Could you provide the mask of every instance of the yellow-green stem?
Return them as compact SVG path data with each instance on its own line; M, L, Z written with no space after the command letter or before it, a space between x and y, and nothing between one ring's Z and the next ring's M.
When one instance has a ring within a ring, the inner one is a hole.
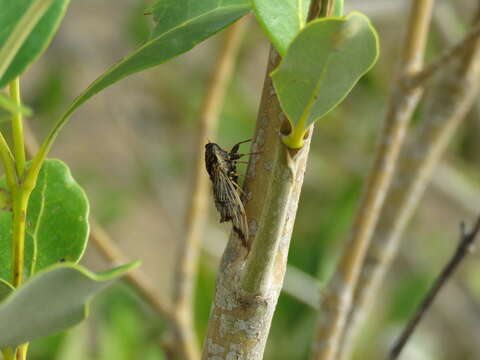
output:
M16 356L16 350L11 348L7 348L2 351L3 359L6 360L15 360Z
M13 197L13 219L12 250L13 256L12 279L12 285L16 287L20 286L23 281L25 239L25 231L26 217L28 201L31 191L27 191L21 186Z
M28 343L26 343L19 346L18 345L17 351L16 360L25 360L27 359Z
M304 137L307 130L304 127L304 122L301 122L301 123L294 127L292 132L288 135L283 137L282 140L285 145L291 149L299 149L303 147L304 143Z
M2 133L0 131L0 159L4 168L6 178L8 187L12 194L16 191L17 185L17 178L15 169L15 165L12 153Z
M24 142L23 127L22 116L20 112L16 112L12 117L12 125L13 145L15 162L17 173L19 178L22 178L24 172L25 166L25 147ZM21 107L20 90L20 82L18 77L10 83L10 95L13 100L19 109Z

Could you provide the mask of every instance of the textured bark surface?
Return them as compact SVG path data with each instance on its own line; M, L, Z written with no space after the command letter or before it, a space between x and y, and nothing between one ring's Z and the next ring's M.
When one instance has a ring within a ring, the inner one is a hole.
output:
M295 154L290 155L281 141L280 132L285 119L275 95L269 74L278 62L278 55L272 50L264 86L252 151L261 153L251 158L244 187L244 200L249 226L249 241L253 246L250 255L233 232L231 236L221 262L217 278L216 289L203 351L203 360L228 360L239 359L258 360L262 358L272 319L285 274L289 245L309 149L309 138L304 147ZM270 214L264 214L264 206L269 211L276 207L276 211L282 212L285 216L279 216L281 223L277 224L279 231L274 232L277 237L270 256L271 269L262 288L254 292L246 292L242 286L247 256L251 256L257 246L253 243L265 222L261 219ZM289 189L284 190L285 196L274 199L268 190L272 183L273 173L285 175L285 180L288 184ZM264 204L270 199L276 203Z

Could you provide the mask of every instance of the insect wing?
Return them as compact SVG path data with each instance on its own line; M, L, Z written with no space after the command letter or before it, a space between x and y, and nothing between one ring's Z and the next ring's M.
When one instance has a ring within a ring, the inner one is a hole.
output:
M238 185L233 182L223 171L218 171L218 175L215 180L213 186L215 198L218 202L217 207L221 215L223 221L231 220L234 229L243 241L246 242L248 235L248 226L244 207L237 190Z

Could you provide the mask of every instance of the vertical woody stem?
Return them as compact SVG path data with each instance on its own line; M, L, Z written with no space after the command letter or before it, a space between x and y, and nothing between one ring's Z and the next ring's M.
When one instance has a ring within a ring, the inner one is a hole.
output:
M233 231L222 258L217 278L215 293L201 360L223 360L238 359L261 360L263 355L273 315L282 286L287 264L288 251L304 175L310 144L311 128L302 149L295 151L286 148L281 139L281 133L288 121L282 111L270 77L271 72L278 64L280 59L278 54L272 47L270 54L257 121L252 151L260 154L250 158L243 191L243 197L249 228L249 244L253 244L249 253ZM313 18L320 0L314 0L310 7L309 20ZM279 191L279 198L275 197L275 189ZM261 264L262 256L265 264Z
M352 302L352 296L358 280L361 267L386 194L404 137L408 122L421 96L421 90L405 86L411 76L422 67L424 50L430 22L433 4L433 0L412 0L408 29L398 80L391 96L385 125L376 154L373 167L368 178L365 192L352 229L350 238L341 257L336 271L326 291L321 304L315 339L311 360L332 360L337 357L339 349L341 337Z
M203 360L214 359L218 360L237 359L262 360L273 315L282 285L285 272L289 245L309 149L309 138L305 142L304 147L289 159L288 150L280 139L280 131L285 120L273 88L269 75L279 61L278 54L272 48L263 91L252 151L261 153L251 158L244 187L244 202L249 225L249 242L253 244L250 255L233 232L231 236L221 262L217 278L215 294L202 356ZM268 195L274 174L289 174L282 185L282 199L272 203L272 196ZM257 260L262 253L269 266L259 268ZM275 225L265 220L272 212L277 212ZM254 275L255 270L266 272ZM267 225L271 231L264 231Z

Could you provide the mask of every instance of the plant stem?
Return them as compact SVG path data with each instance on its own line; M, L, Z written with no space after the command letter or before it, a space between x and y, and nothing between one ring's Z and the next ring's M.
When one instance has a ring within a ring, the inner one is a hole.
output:
M215 294L203 351L202 359L219 359L242 358L252 360L261 360L278 297L281 290L286 267L288 250L305 169L310 139L306 139L304 146L293 159L294 165L289 167L297 170L293 177L294 181L287 180L291 189L284 188L284 193L290 192L290 198L286 202L267 204L273 198L268 194L274 173L281 173L287 170L286 156L277 155L288 151L280 138L280 130L286 120L273 90L273 86L269 75L276 65L279 59L277 52L272 48L261 101L252 151L261 153L253 156L250 160L243 192L245 208L249 225L249 243L253 245L248 257L260 258L262 254L253 254L257 251L271 251L269 255L274 260L263 271L269 271L266 275L260 275L264 280L257 282L254 275L252 284L261 283L260 287L249 287L250 280L242 280L243 272L250 274L257 265L256 261L250 260L250 265L244 265L248 252L233 232L223 255L217 277ZM265 218L273 215L270 210L285 214L277 217L278 221L275 228L271 228L271 238L266 238L266 231L261 228L269 223ZM256 291L252 293L244 289L242 285ZM265 240L267 244L257 244ZM275 209L275 205L282 206Z
M22 284L24 276L24 261L25 239L25 234L26 216L28 201L30 193L25 192L20 186L19 191L13 196L13 217L12 248L13 255L12 278L12 284L15 288Z
M11 192L12 198L17 189L17 177L15 168L15 164L14 160L13 155L8 144L3 136L3 135L0 131L0 158L5 171L6 178L8 187Z
M18 51L32 30L53 2L53 0L34 0L17 23L14 29L3 45L0 49L0 79L2 78Z
M242 287L246 292L254 294L265 294L272 285L273 273L280 240L282 239L282 230L289 210L288 206L293 188L295 173L294 163L288 149L279 145L275 150L273 162L274 167L271 171L271 183L268 188L268 192L262 212L261 223L255 237L250 255L247 260L242 281Z
M391 96L385 127L380 139L380 143L377 149L374 164L367 181L365 192L352 229L350 238L345 247L335 273L328 286L321 304L320 313L311 360L331 360L335 359L341 346L340 342L351 306L353 293L359 278L360 270L366 254L373 231L377 222L386 193L391 181L393 172L404 137L408 122L421 96L421 89L410 89L405 86L405 81L421 67L432 12L433 0L412 0L411 12L406 40L402 57L401 70L397 85Z
M16 177L15 186L11 185L13 213L12 246L12 286L17 287L23 283L24 275L25 230L26 220L26 215L29 197L33 188L25 188L21 182L25 168L25 148L24 141L22 117L20 113L15 113L12 118L12 128L14 147L14 161L16 168ZM20 86L18 77L10 83L10 95L18 107L21 107L20 92Z
M25 245L25 235L26 215L29 196L31 191L26 191L20 183L25 169L25 147L24 142L22 116L20 112L15 112L12 117L12 131L14 147L14 152L13 157L6 142L2 136L0 141L2 150L2 157L5 169L7 180L12 196L13 215L12 232L12 285L17 288L23 283L24 275ZM10 95L19 109L21 107L20 90L20 82L18 77L10 83ZM28 343L18 346L16 353L16 360L25 360L28 349Z
M26 159L25 158L25 150L23 132L23 127L22 116L20 112L16 112L12 117L12 125L13 145L15 162L18 178L22 178L24 172ZM20 81L18 77L10 83L10 95L19 109L21 107L20 88Z
M210 315L202 356L203 360L214 359L218 360L237 359L262 360L273 315L282 286L286 269L288 252L308 155L312 127L310 130L304 145L299 151L292 151L283 144L280 135L288 121L282 111L269 75L281 59L275 49L271 48L257 120L256 129L251 151L258 154L250 158L247 174L243 188L243 199L249 227L249 236L248 243L252 244L250 252L233 231L223 254L217 276L215 294ZM276 201L272 193L271 186L281 189L283 201ZM313 10L318 9L318 1L312 1L309 20ZM274 179L275 174L287 174L285 178ZM258 261L262 256L268 264L262 266ZM254 274L255 270L265 272L262 274ZM276 219L270 222L267 218L272 216ZM273 184L285 180L284 184Z
M355 333L370 307L387 270L396 254L403 233L431 177L434 170L453 135L477 97L479 86L477 79L480 74L480 39L467 50L463 52L457 62L448 65L429 93L423 112L423 120L418 129L410 136L401 154L394 181L388 193L383 210L362 268L359 282L355 291L352 309L348 319L349 326L345 334L342 349L342 359L349 359ZM480 19L480 11L476 19Z
M397 359L405 345L424 316L433 303L437 295L451 277L454 272L471 251L476 237L480 229L480 216L476 222L473 228L470 232L466 232L463 224L462 224L460 241L455 252L449 261L442 270L429 291L424 298L414 314L409 321L399 336L391 350L388 358L391 360Z
M24 277L25 242L25 231L27 211L28 202L31 191L26 190L21 186L19 186L13 197L13 209L12 252L13 259L12 270L12 285L15 287L19 287L23 283ZM28 348L28 343L18 346L17 351L16 360L26 360Z
M2 354L4 359L2 360L16 360L16 350L11 348L7 348L3 350L2 349Z
M28 348L29 344L27 343L25 344L23 344L18 347L17 350L16 360L26 360L27 356Z
M321 4L320 17L325 17L332 16L334 8L335 0L321 0Z
M452 61L461 57L466 52L477 45L480 34L480 23L477 23L471 31L458 43L450 47L442 54L412 77L410 84L415 87L422 85L436 74L441 69L445 68Z

